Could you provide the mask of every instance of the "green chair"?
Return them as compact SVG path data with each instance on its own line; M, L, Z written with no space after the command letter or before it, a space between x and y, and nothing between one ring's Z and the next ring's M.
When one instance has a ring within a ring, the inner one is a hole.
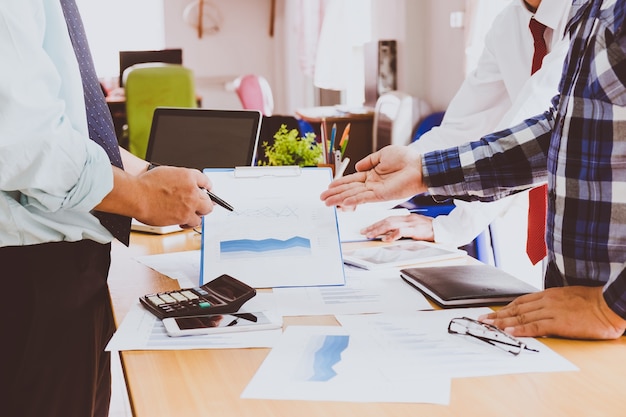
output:
M128 140L128 150L133 154L141 158L145 158L152 121L154 110L158 107L197 107L194 76L191 70L180 65L159 63L135 64L124 71L124 81L126 100L127 130Z

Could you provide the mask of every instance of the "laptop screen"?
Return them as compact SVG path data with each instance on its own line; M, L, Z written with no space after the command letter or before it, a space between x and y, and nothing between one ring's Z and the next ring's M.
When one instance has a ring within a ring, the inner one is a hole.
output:
M261 113L253 110L224 110L181 108L155 108L147 150L146 160L157 164L195 168L201 170L205 168L230 168L255 165L255 158L261 121Z

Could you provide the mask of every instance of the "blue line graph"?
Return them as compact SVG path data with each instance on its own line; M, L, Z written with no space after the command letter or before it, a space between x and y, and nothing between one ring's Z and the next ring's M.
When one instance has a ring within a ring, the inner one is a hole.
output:
M328 381L335 377L337 373L333 368L333 366L340 362L342 352L345 351L349 343L349 335L329 335L324 337L323 345L318 350L314 352L313 365L313 375L307 380L321 382Z
M311 243L310 239L298 236L284 240L272 238L258 240L248 239L239 239L224 241L220 241L220 254L222 258L239 257L242 255L255 256L286 256L309 255L311 252Z

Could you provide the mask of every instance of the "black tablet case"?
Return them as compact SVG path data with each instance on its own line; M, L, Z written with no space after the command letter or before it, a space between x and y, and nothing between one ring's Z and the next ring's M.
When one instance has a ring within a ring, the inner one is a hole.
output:
M538 289L498 268L485 264L473 265L407 268L400 271L402 278L407 282L431 298L442 307L455 307L474 306L497 305L506 304L521 295L538 291Z

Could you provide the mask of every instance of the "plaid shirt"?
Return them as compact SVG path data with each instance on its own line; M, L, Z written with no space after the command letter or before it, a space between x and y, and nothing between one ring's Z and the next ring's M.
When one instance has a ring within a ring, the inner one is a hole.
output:
M487 136L458 148L428 153L423 158L424 181L433 195L464 196L485 202L528 188L538 182L548 180L548 208L547 231L548 259L560 272L558 279L547 280L546 286L582 285L591 286L604 286L604 297L608 305L622 318L626 318L626 36L626 0L574 0L568 28L572 41L564 67L558 95L552 101L551 109L512 128Z

